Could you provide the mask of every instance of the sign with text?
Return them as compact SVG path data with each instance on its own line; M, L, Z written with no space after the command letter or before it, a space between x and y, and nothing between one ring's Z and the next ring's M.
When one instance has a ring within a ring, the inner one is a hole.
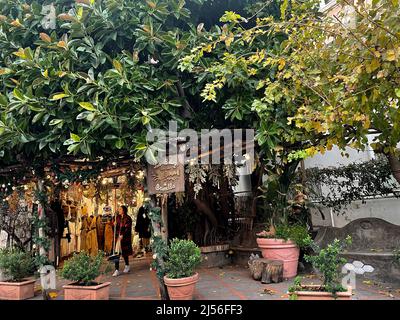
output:
M166 193L185 192L185 186L184 167L183 163L179 162L176 164L168 164L148 165L147 181L148 185L148 190L149 194L159 194Z

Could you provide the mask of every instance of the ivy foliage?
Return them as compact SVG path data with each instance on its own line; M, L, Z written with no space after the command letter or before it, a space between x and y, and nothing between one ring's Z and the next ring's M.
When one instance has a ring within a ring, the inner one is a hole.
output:
M399 197L399 185L392 175L388 162L385 158L381 157L366 162L354 163L344 166L333 168L314 168L306 169L304 175L306 178L305 184L311 196L311 200L316 201L325 206L333 208L337 212L344 208L354 201L365 201L367 197L388 196L393 195ZM297 180L302 179L298 175Z

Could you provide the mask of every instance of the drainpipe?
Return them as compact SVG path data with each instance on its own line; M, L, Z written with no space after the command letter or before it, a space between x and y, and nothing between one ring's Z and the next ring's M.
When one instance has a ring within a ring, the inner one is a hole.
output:
M330 212L331 222L332 227L335 227L335 225L333 213L333 210L334 209L330 208Z

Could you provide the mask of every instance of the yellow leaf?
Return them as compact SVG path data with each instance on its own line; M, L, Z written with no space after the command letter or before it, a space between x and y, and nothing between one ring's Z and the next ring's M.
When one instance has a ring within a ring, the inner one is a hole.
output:
M278 70L280 71L284 69L282 68L284 68L286 64L285 60L281 58L280 60L279 58L279 63Z
M89 102L79 102L79 105L83 108L89 111L94 111L97 109Z
M53 299L57 298L58 294L55 292L50 292L49 295L50 298Z
M20 48L19 49L17 52L13 52L13 54L23 59L26 59L27 57L25 53L24 49Z
M379 60L378 60L374 58L370 63L366 65L366 69L367 73L371 73L373 72L380 67L380 64Z
M70 95L63 93L58 94L52 95L54 96L50 99L53 101L61 100L62 99L69 96Z
M156 8L156 3L155 3L151 1L146 1L149 7L153 9Z
M0 75L8 74L11 73L11 70L7 68L3 68L5 69L0 69Z
M116 70L120 73L122 73L122 67L121 63L117 60L113 60L113 65Z
M12 21L11 24L12 25L16 27L22 27L23 26L20 22L18 18L17 19Z
M46 69L43 73L42 71L42 75L46 78L48 78L48 69Z
M391 49L387 51L386 54L386 60L389 61L395 61L396 59L396 54L394 50Z
M50 36L45 33L40 33L40 36L41 40L42 40L49 43L51 42L51 40Z
M65 41L60 41L57 43L57 47L61 47L62 48L67 49L67 43L66 45Z
M70 16L69 14L63 13L61 14L59 14L58 17L60 20L67 21L71 21L75 20L74 17Z
M77 13L78 20L82 20L81 19L83 15L83 8L82 6L78 8Z

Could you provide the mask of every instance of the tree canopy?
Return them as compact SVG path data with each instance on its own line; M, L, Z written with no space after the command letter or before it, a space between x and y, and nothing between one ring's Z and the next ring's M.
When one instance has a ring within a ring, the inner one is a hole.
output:
M19 1L0 0L0 152L1 162L5 164L37 159L55 159L69 154L90 158L134 154L139 158L152 150L145 140L148 128L165 127L169 120L176 120L181 127L210 125L207 104L202 104L198 94L202 86L197 84L192 76L178 72L178 60L188 54L195 41L206 37L205 26L218 30L218 17L228 7L240 11L252 1L226 1L222 6L220 1L182 0L137 1L127 0L91 0ZM216 115L213 120L216 124L221 116ZM50 20L53 13L56 21Z
M212 78L205 86L202 95L204 100L218 102L227 87L235 87L238 94L224 103L224 108L230 110L229 116L237 119L255 117L259 130L257 138L260 145L275 151L275 155L285 163L330 150L336 145L343 150L349 146L363 151L368 144L368 139L372 133L374 150L388 155L395 176L400 182L400 169L397 146L400 141L399 112L398 100L400 96L400 44L399 1L380 0L354 2L347 0L337 1L342 9L337 13L322 14L318 12L319 1L293 1L281 1L281 17L266 16L258 18L255 26L247 26L248 21L235 12L226 13L222 19L226 21L230 34L228 41L215 36L206 43L202 43L188 56L181 60L180 68L195 72L209 52L217 49L225 41L226 48L221 60L202 70Z

